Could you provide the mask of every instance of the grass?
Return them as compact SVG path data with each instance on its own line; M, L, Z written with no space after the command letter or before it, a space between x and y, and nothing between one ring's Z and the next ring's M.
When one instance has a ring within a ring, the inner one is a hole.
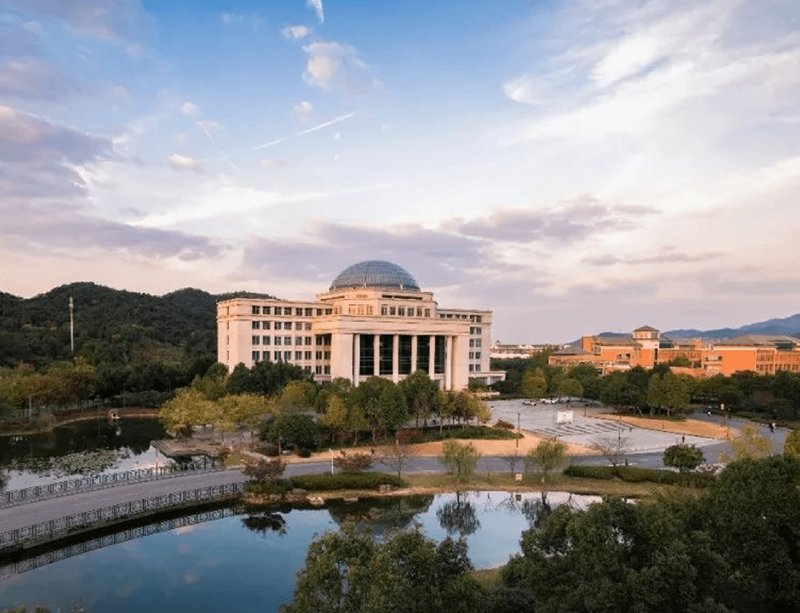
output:
M555 491L562 491L576 494L638 498L646 498L673 493L679 490L692 490L681 486L647 482L634 483L565 476L561 474L549 474L545 489ZM409 487L443 491L486 489L541 491L540 475L526 475L521 483L517 483L509 473L476 473L469 480L459 481L452 475L442 474L404 475L404 479L409 483Z
M224 460L224 464L225 468L230 468L235 466L239 466L246 463L249 458L245 455L237 452L232 452L226 456Z

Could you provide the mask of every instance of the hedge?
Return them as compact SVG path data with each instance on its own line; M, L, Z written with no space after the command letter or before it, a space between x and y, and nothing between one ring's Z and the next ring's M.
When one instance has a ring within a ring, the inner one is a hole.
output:
M394 475L377 472L365 472L361 473L315 474L294 476L290 479L292 487L315 491L320 491L346 489L376 489L382 485L388 485L399 487L407 485L403 480Z
M265 482L258 482L252 481L248 482L247 487L248 492L255 494L276 495L284 495L293 489L293 485L290 479L276 479L276 480Z
M628 466L571 465L563 473L568 476L609 480L618 479L631 483L648 482L682 485L689 485L697 487L705 487L710 485L715 481L715 477L706 474L694 473L682 473L666 470Z

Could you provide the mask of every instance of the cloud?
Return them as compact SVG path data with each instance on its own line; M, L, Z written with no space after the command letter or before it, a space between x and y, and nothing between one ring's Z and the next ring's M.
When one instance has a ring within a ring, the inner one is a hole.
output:
M354 48L350 46L336 42L316 42L302 47L308 57L303 77L309 85L325 90L342 89L349 91L360 91L369 87L369 83L363 78L363 72L366 68L366 64L359 58Z
M137 39L150 19L139 0L116 0L112 5L104 0L4 0L5 6L23 15L41 20L49 20L64 24L75 36L91 38L124 46L130 50L138 49Z
M184 101L180 107L181 113L189 117L196 118L199 114L199 109L196 104L190 101Z
M323 4L322 0L307 0L306 5L314 10L318 19L319 23L324 23L324 15Z
M319 131L347 120L357 115L356 111L340 115L331 119L298 132L292 135L275 139L266 143L254 147L255 150L265 149L276 145L291 139Z
M8 98L40 100L53 100L70 93L78 91L78 86L68 81L61 75L55 73L51 67L42 62L28 58L17 60L10 60L0 64L0 96Z
M636 227L642 217L657 213L654 209L646 207L605 205L593 198L585 197L547 210L501 209L485 217L454 224L463 235L501 241L525 243L545 241L575 242L593 234L630 230Z
M302 101L293 107L293 113L299 120L304 122L310 119L314 112L314 108L311 102L306 101Z
M180 171L191 171L200 173L204 172L203 168L199 161L193 158L176 153L172 153L168 159L169 165L174 169Z
M677 252L673 247L665 247L653 255L631 256L622 256L614 254L594 255L585 257L582 261L586 263L598 266L628 265L692 263L702 262L712 260L721 256L721 253L696 253L694 254Z
M309 27L301 25L296 25L294 26L288 26L282 29L281 33L283 37L289 40L300 40L310 35L312 31Z

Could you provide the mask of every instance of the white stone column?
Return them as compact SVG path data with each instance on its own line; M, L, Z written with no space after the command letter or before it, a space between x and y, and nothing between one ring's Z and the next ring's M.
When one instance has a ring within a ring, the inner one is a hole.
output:
M374 348L373 371L373 376L379 376L380 372L380 335L375 333L374 338Z
M429 338L429 376L433 381L435 374L435 350L436 338L433 334Z
M453 357L453 337L448 335L445 339L445 389L449 390L453 389L452 383L453 383L452 379L453 371L452 367Z
M417 346L418 339L417 335L412 335L411 340L411 375L417 370L418 348L418 344Z
M394 334L392 342L393 342L392 349L392 380L396 385L399 381L399 334Z
M331 379L338 377L346 378L352 380L353 344L353 334L343 334L333 333L331 341Z
M353 375L352 380L355 387L359 384L360 366L360 334L354 334L353 337L354 341L353 350Z

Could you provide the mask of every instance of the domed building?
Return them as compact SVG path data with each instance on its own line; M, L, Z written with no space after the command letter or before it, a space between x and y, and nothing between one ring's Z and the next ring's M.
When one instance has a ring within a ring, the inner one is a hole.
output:
M321 382L342 376L356 384L371 376L381 376L398 382L416 370L423 370L445 390L465 389L471 376L491 384L504 374L489 371L489 349L491 342L491 310L440 309L431 292L423 291L410 273L395 263L379 260L367 260L349 266L336 276L326 292L318 294L316 301L244 298L234 298L217 304L218 360L231 370L240 362L249 367L262 360L287 362L300 366Z

